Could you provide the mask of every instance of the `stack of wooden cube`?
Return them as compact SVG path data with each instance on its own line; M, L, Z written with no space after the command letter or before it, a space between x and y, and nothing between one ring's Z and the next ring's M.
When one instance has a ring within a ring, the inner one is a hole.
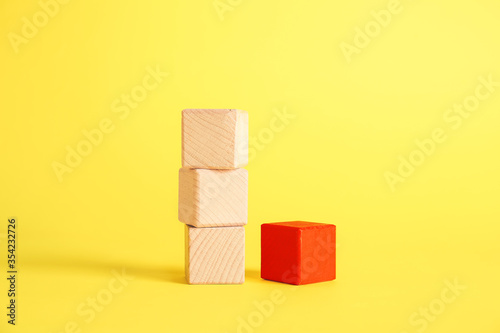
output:
M245 278L245 231L243 226L247 224L248 208L248 171L242 168L248 164L248 115L245 111L230 109L187 109L182 111L182 167L179 171L179 207L178 216L180 221L186 224L185 231L186 253L186 279L189 284L242 284Z

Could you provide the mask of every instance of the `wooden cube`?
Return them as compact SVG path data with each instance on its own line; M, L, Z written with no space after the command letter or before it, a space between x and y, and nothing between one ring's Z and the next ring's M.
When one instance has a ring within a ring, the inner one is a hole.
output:
M245 232L244 227L194 228L196 227L186 226L185 231L186 256L185 261L186 280L190 284L242 284L245 279Z
M223 170L191 169L180 168L179 173L179 198L178 215L179 221L192 226L199 227L242 226L247 224L248 210L248 171L245 169Z
M231 169L245 167L248 163L248 113L244 111L232 109L186 109L182 111L182 166L188 168L221 169Z
M292 222L269 223L261 225L261 277L264 279L297 285L333 280L336 278L336 253L335 249L336 241L336 225L296 221Z

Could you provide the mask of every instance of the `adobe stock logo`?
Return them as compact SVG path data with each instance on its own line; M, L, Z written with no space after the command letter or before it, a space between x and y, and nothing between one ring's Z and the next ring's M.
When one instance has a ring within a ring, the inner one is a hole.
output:
M329 234L324 237L316 237L316 245L313 252L308 256L302 258L301 266L294 265L288 270L284 272L282 279L287 281L300 279L305 280L310 276L316 273L319 269L324 267L323 263L328 260L331 260L331 255L336 253L337 244L333 240L332 234Z
M286 128L290 125L291 121L297 117L297 115L292 113L288 112L287 107L282 107L282 109L280 110L276 108L272 110L274 115L270 120L268 126L260 129L256 136L249 136L249 143L248 147L239 147L237 148L243 150L247 149L249 158L248 157L249 164L257 157L258 153L264 150L275 138L276 134L283 132Z
M236 333L253 333L258 331L265 323L271 319L279 305L283 305L288 299L287 295L278 287L271 291L267 300L253 302L255 310L249 313L245 316L237 316L237 322ZM320 264L329 258L331 254L335 252L339 245L338 243L333 243L330 235L325 238L319 237L316 239L317 245L312 253L308 256L304 258L304 266L303 277L313 273L318 270ZM282 280L290 276L297 276L298 267L295 266L284 272ZM293 294L300 288L296 286L288 290Z
M260 302L254 300L253 304L256 309L248 314L246 318L239 316L237 317L238 325L235 332L239 333L252 333L264 324L265 319L269 318L273 315L275 311L276 305L280 305L284 303L287 299L281 290L275 289L270 294L268 300L264 300Z
M214 8L217 13L218 16L221 21L224 21L225 16L225 12L232 11L239 6L240 6L243 0L214 0L213 3Z
M87 332L90 327L90 324L111 305L118 295L122 293L125 289L135 278L127 274L125 269L122 268L121 272L114 270L110 271L113 277L109 279L107 285L99 290L98 292L88 297L78 305L75 311L78 319L67 321L56 333L76 333Z
M390 0L385 8L377 11L372 10L370 13L373 19L369 21L361 28L357 26L354 28L355 34L352 43L349 43L342 41L339 46L348 64L350 64L354 55L360 54L362 50L369 46L373 39L379 36L383 30L389 26L393 19L393 17L401 13L403 9L403 7L399 0Z
M117 121L109 117L104 117L98 123L96 127L90 129L83 129L81 132L83 137L74 146L66 145L66 156L62 162L57 161L53 161L51 165L54 172L59 182L63 181L63 176L67 173L71 173L83 163L84 159L90 155L96 147L100 146L106 137L116 129ZM146 67L146 72L140 84L133 86L128 93L123 93L112 101L111 106L111 111L117 114L118 118L122 121L128 118L131 112L139 107L153 91L160 86L169 73L163 71L157 64L156 69L151 66Z
M456 277L452 281L448 280L444 280L444 285L438 297L434 298L426 306L421 306L409 316L408 321L412 328L417 333L422 333L427 330L429 326L437 320L439 316L443 314L451 304L455 303L457 300L467 288L467 286L460 283ZM399 333L410 333L407 331L402 331Z
M438 151L439 145L443 144L448 138L450 132L459 130L462 126L465 120L471 117L475 111L479 109L480 105L492 96L500 85L500 82L493 80L493 75L489 74L486 78L483 76L478 77L478 83L473 93L465 97L461 103L456 103L444 112L442 117L444 121L450 129L446 130L446 127L437 127L433 129L428 137L423 139L414 139L415 147L407 156L399 155L397 157L399 164L395 172L387 171L383 174L385 179L392 192L395 192L397 185L406 181L410 176L414 174L418 167L422 166L428 158L434 155Z
M34 13L30 19L26 17L21 18L22 23L21 32L20 34L13 32L9 32L7 36L12 47L17 55L19 52L19 47L23 44L27 44L32 39L38 35L40 29L44 28L49 22L53 18L59 13L62 5L68 4L71 0L40 0L38 3L40 9Z

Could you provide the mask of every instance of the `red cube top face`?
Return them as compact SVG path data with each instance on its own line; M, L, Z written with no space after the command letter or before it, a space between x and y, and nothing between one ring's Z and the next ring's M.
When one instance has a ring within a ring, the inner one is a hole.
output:
M261 224L261 277L264 279L298 285L334 280L336 276L335 261L336 226L331 224L327 224L297 221L293 222L284 222Z

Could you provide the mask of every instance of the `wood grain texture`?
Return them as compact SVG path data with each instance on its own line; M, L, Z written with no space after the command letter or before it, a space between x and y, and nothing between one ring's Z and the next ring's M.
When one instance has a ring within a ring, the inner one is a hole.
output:
M209 227L242 226L247 224L248 210L248 171L244 169L223 170L191 169L181 168L179 171L179 195L178 218L183 223L197 227Z
M182 111L182 166L188 168L221 169L231 169L245 167L248 163L248 113L244 111L232 109L186 109Z
M185 232L186 257L185 264L186 279L189 284L240 284L244 283L245 277L245 231L243 227L198 228L192 227L186 225Z

